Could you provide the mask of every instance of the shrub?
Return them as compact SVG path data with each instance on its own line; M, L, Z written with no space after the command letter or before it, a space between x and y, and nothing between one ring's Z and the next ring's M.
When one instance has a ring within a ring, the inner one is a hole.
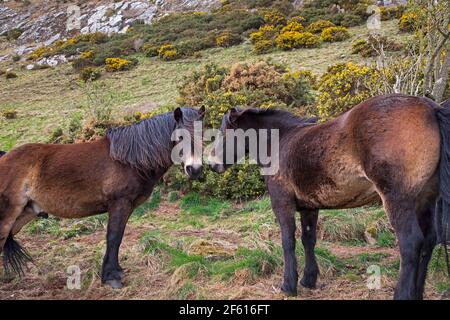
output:
M17 110L10 108L11 109L6 109L1 111L2 116L6 119L14 119L16 118L18 113Z
M359 54L363 57L369 57L379 55L381 47L387 51L399 51L403 49L403 45L390 40L384 36L377 36L371 35L366 39L360 39L352 43L352 54Z
M132 61L120 58L108 58L105 60L106 70L106 71L111 72L119 71L128 70L133 66L133 62Z
M15 62L16 62L20 61L21 57L20 55L16 54L12 56L12 60Z
M331 19L332 22L343 27L352 27L360 25L365 21L365 18L362 16L350 13L340 13L340 14L333 16Z
M178 103L181 105L200 106L207 95L219 89L222 85L223 80L228 71L227 69L218 66L214 64L208 64L198 71L194 71L191 75L184 77L182 85L179 88L180 97L178 99Z
M342 27L331 27L323 29L323 30L321 34L321 38L323 41L330 42L338 42L343 41L349 38L350 38L350 34L347 29L348 28Z
M277 35L278 34L273 25L264 25L259 28L259 31L250 34L250 39L253 44L263 40L269 41L274 40Z
M147 57L154 57L158 56L158 51L159 47L156 45L149 43L143 45L142 50Z
M385 7L386 6L381 7L380 12L381 10L381 20L386 21L384 20L398 19L402 16L405 9L405 7L400 5L395 6Z
M296 16L292 16L288 21L287 24L294 22L301 24L303 27L305 23L305 18L301 16L297 15Z
M76 70L79 71L83 69L92 65L93 63L92 61L88 59L78 58L76 59L75 59L71 62L71 66Z
M266 62L259 62L251 64L235 64L228 70L213 65L209 65L185 79L184 83L180 88L180 96L178 104L196 106L204 105L207 110L204 124L216 127L220 125L221 118L229 109L238 105L248 105L256 107L282 107L290 106L294 108L298 108L311 103L313 99L310 93L311 88L308 81L299 74L295 76L287 73L285 69Z
M312 23L305 29L309 32L314 33L320 33L324 30L323 29L331 27L335 27L335 24L327 20L319 20L317 21Z
M235 34L229 31L227 31L220 34L220 35L216 37L216 42L217 46L222 47L228 47L239 44L242 40L242 38L237 34Z
M99 44L107 42L109 38L107 34L99 32L94 33L80 34L76 36L73 38L69 39L71 43L75 44L81 42L88 42L92 44Z
M295 21L291 21L293 22L290 22L285 26L281 29L281 33L288 32L302 32L304 29L303 25L300 23Z
M165 44L167 45L162 45L158 50L158 54L160 58L167 61L174 60L178 58L178 52L176 48L173 45L169 44Z
M225 173L221 174L214 173L210 169L205 170L205 178L203 182L193 181L191 186L192 190L196 191L202 194L207 194L215 197L240 200L258 197L265 193L265 184L260 174L258 166L247 163L230 167Z
M16 28L9 30L6 34L6 36L7 40L11 41L12 40L16 40L21 36L23 32L22 30L18 28Z
M308 70L298 70L300 71L291 72L290 75L291 76L297 79L300 78L304 79L309 85L312 88L317 89L318 87L318 76L310 71Z
M399 27L400 31L405 32L410 32L414 31L420 27L421 21L420 21L422 18L420 13L416 11L410 11L405 13L400 17L399 22Z
M258 54L261 54L270 52L274 48L273 45L273 41L271 40L261 40L254 43L253 48L254 52Z
M277 26L275 25L280 25L285 24L286 20L283 14L279 11L275 9L261 9L260 11L265 22L267 24Z
M365 66L360 66L350 63L339 64L329 67L326 73L322 75L319 84L319 90L318 104L317 108L320 116L324 119L328 119L338 115L370 97L370 91L367 85L373 74L373 70Z
M18 77L17 74L11 71L7 71L5 74L5 78L8 79L13 79Z
M309 48L316 47L320 45L320 38L309 32L293 32L289 31L280 34L276 39L276 43L278 48L285 50L289 50L295 48Z
M57 53L54 47L49 46L45 46L35 50L31 53L30 58L32 60L36 60L40 59L44 57L50 56Z
M94 52L91 50L87 50L89 51L85 51L81 53L80 58L81 59L85 59L89 60L93 58L94 56Z
M97 68L91 67L86 67L80 70L80 79L86 82L89 81L93 81L99 79L101 75L101 71Z

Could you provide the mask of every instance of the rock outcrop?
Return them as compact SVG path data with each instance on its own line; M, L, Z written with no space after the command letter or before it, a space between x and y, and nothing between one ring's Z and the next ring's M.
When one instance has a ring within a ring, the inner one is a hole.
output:
M42 43L47 45L59 39L66 38L78 33L84 33L101 32L109 34L126 32L132 22L139 20L149 24L157 18L172 12L199 11L209 11L221 5L219 0L164 0L142 1L93 1L75 1L62 4L58 1L34 1L26 5L13 5L14 1L3 0L0 4L0 35L6 35L10 30L19 29L23 32L17 39L17 44L22 45L32 43Z

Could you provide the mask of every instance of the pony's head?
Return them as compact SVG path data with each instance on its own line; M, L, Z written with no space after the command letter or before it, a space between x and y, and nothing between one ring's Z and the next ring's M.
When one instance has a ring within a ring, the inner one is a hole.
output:
M201 109L187 109L191 112L186 112L186 109L182 108L178 108L174 110L173 115L176 122L175 130L179 130L180 133L184 132L189 134L176 134L176 144L184 145L181 151L181 163L183 166L185 173L192 179L198 178L201 174L203 169L202 158L202 139L201 130L199 131L196 129L202 129L202 123L205 113L205 109L202 105Z

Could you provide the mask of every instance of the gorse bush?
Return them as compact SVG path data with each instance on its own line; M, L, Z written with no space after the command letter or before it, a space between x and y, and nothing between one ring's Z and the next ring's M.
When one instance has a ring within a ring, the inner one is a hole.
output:
M338 42L343 41L349 38L350 38L350 34L347 29L348 28L338 26L336 27L330 27L323 29L320 36L323 41L328 42Z
M106 71L111 72L122 71L131 69L135 64L134 62L126 59L118 58L107 58L105 61Z
M222 47L228 47L239 44L242 40L241 36L240 36L229 31L227 31L220 34L220 35L216 37L216 42L217 46Z
M276 39L276 43L278 48L285 50L289 50L295 48L310 48L317 47L321 44L321 39L315 35L309 32L301 32L289 31L280 34Z
M308 26L306 30L309 32L314 33L320 33L324 30L323 29L331 27L335 27L335 24L327 20L319 20L315 22L314 22L309 25Z
M101 75L101 71L97 68L93 67L86 67L80 70L80 79L86 82L87 81L93 81L99 79Z
M386 7L384 6L380 8L381 14L381 20L386 21L384 20L398 19L402 16L405 10L405 6L399 5L395 5L397 6L392 6Z
M275 25L273 26L281 25L285 24L286 20L285 16L279 11L276 9L261 9L260 12L263 18L265 23L269 25Z
M303 25L300 23L296 21L291 21L285 26L281 29L281 33L288 32L302 32L304 29Z
M164 44L166 45L162 45L158 50L158 56L162 59L167 61L174 60L178 57L178 52L176 48L173 45L169 44Z
M344 63L331 66L328 68L326 73L322 76L319 82L319 93L317 110L322 119L328 119L336 116L348 110L357 104L367 99L371 96L371 92L368 83L373 75L373 70L365 66L360 66L350 63Z
M423 15L418 11L409 11L407 12L406 12L400 17L399 22L399 27L400 31L407 32L412 32L420 28L421 22L422 24Z

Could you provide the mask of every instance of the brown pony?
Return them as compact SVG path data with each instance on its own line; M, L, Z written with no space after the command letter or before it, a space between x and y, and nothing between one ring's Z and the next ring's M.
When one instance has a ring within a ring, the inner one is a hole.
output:
M5 271L13 270L21 274L24 265L30 258L13 237L24 225L44 211L61 218L79 218L109 212L109 219L107 229L107 246L102 268L102 282L110 284L114 288L122 287L123 271L119 264L118 253L127 221L134 209L145 201L151 194L154 186L172 164L171 155L172 149L176 142L171 140L174 129L183 129L192 130L194 121L203 119L204 109L178 108L172 113L165 113L132 125L109 130L106 137L90 142L67 145L27 144L12 150L0 159L0 247L3 251ZM185 170L193 179L200 173L201 167L192 168L185 166ZM190 155L184 155L185 163L189 161Z
M302 232L301 238L305 251L305 268L301 283L304 287L315 288L319 271L314 252L316 241L316 228L319 209L350 208L371 204L381 200L394 229L399 243L401 259L400 274L394 297L398 299L422 299L427 269L438 235L443 243L447 242L448 222L441 223L443 216L447 221L450 212L450 111L427 98L395 94L371 98L331 121L317 124L311 124L285 111L252 109L241 110L233 109L223 118L221 130L224 145L225 129L279 129L279 169L275 175L264 176L274 212L281 227L282 245L284 253L285 267L282 291L293 295L297 294L297 263L295 253L295 212L300 211ZM210 160L210 167L217 172L223 172L226 168L220 156L212 152ZM439 205L435 211L436 201L440 195ZM271 150L272 155L278 150Z

